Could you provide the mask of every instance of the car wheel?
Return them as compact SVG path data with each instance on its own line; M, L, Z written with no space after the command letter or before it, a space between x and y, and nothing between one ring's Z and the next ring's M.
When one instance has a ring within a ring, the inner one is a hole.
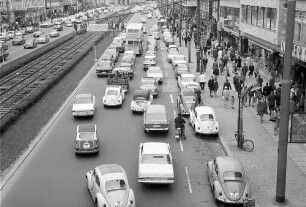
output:
M146 133L150 132L148 130L144 129L144 132Z

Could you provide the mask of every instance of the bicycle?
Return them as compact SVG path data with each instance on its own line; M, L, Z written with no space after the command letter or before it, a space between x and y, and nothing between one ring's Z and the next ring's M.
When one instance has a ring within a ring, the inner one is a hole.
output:
M239 147L248 152L252 151L254 148L254 144L252 140L246 139L245 140L245 135L243 131L242 134L242 146L239 146L238 139L238 132L236 132L235 135L235 139L237 140L238 146Z

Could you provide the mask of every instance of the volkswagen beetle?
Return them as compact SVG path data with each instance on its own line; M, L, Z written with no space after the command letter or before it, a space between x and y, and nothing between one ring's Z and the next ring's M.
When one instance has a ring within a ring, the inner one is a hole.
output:
M150 106L153 100L153 95L150 94L152 93L148 90L142 89L144 90L135 90L134 94L133 95L133 99L131 103L131 108L132 112L143 112L149 104Z
M116 164L105 164L96 167L95 169L90 171L86 173L86 177L89 191L94 201L97 205L97 207L135 207L135 198L133 190L130 188L126 174L124 170L120 165Z
M213 195L217 202L232 204L243 204L245 199L246 200L250 199L250 189L243 166L240 160L233 157L222 156L217 158L207 163L208 169L208 177L211 187L213 191Z
M103 98L103 103L105 107L108 106L121 106L123 104L124 98L124 91L123 91L121 86L111 85L113 86L107 86L105 90L105 94Z

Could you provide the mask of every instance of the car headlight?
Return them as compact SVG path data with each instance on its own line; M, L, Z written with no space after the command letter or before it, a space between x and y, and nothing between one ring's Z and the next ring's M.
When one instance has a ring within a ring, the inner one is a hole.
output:
M106 103L106 99L107 98L103 97L103 103Z

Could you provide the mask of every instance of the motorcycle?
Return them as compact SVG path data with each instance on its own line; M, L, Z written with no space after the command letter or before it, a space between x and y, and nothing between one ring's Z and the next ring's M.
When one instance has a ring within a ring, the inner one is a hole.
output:
M178 142L180 139L183 139L182 131L183 130L179 127L176 128L175 137Z

